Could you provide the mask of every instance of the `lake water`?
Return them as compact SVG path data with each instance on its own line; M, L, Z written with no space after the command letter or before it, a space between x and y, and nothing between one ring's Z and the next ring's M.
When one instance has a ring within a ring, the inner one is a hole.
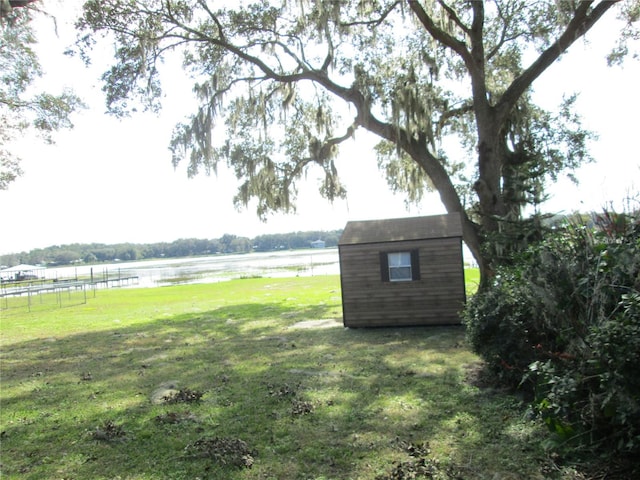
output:
M43 271L46 279L63 279L92 276L96 280L132 277L138 277L137 281L123 282L122 286L141 287L153 287L177 284L198 283L212 283L236 278L257 276L268 277L287 277L340 274L338 248L299 250L255 253L236 255L215 255L203 257L151 260L84 266L51 268Z

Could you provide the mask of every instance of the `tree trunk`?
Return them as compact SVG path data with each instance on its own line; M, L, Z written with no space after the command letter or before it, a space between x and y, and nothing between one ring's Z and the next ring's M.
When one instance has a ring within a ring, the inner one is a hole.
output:
M471 252L480 269L480 289L485 289L493 275L490 259L484 255L482 247L483 237L479 228L468 216L463 206L459 195L454 186L448 173L440 161L428 152L424 142L418 140L411 142L406 150L411 156L426 172L439 194L440 198L448 213L460 213L462 221L463 240ZM486 228L483 223L482 228Z

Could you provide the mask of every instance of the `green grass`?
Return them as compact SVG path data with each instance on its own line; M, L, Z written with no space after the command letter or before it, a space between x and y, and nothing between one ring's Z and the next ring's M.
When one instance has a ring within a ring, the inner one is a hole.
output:
M479 268L465 268L465 280L466 294L470 295L474 294L477 290L480 283L480 272Z
M509 396L481 390L465 381L466 371L479 360L466 348L463 327L344 329L341 325L341 300L338 276L279 279L255 278L212 284L176 286L148 289L101 290L85 304L31 309L17 308L1 311L1 391L0 395L1 475L2 479L196 479L366 479L399 478L398 469L408 472L430 467L446 479L446 472L455 470L464 479L553 478L544 473L549 466L539 444L540 426L524 418L521 405ZM180 388L204 394L197 403L153 404L150 399L156 387L174 381ZM238 449L245 443L254 463L251 469L233 465L242 460L221 446ZM332 328L297 328L299 321L335 320ZM192 444L211 445L216 437L218 448L199 452Z

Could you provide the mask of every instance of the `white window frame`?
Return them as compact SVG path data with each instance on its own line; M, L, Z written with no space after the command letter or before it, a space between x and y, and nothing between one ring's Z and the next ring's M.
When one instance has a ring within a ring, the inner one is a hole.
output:
M393 252L387 253L389 281L391 282L405 282L413 280L412 263L412 258L411 251L402 251L398 252Z

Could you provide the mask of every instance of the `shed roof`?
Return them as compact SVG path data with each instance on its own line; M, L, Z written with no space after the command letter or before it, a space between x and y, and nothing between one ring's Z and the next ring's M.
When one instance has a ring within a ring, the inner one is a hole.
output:
M461 218L459 212L450 214L403 218L360 221L354 221L348 222L338 243L340 245L348 245L402 241L452 237L462 237L462 227Z

